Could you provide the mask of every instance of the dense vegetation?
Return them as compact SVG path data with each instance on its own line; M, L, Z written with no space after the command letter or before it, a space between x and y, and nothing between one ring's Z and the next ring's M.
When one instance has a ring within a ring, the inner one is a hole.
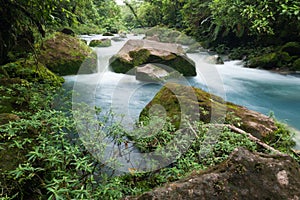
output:
M54 32L70 27L77 34L116 32L121 30L160 25L183 31L201 41L203 45L221 50L234 47L243 47L251 44L253 48L259 46L282 45L288 42L299 43L299 3L295 1L260 1L250 6L247 1L215 0L164 0L126 1L126 6L118 7L113 0L0 0L0 133L0 199L119 199L129 195L136 195L167 182L177 180L196 169L204 169L224 161L236 146L243 146L253 151L268 152L244 135L234 133L226 127L217 130L218 136L207 134L213 125L196 122L190 124L194 137L192 141L181 138L177 142L186 147L186 151L178 156L173 163L166 167L150 172L146 172L131 168L131 173L117 176L113 167L108 170L112 173L105 173L110 160L103 163L93 156L87 146L95 146L93 138L89 138L90 129L85 127L95 127L94 136L112 138L116 146L127 144L129 136L135 139L135 144L141 151L146 152L156 149L160 150L167 143L174 138L175 126L169 122L160 130L145 138L135 137L148 133L147 120L138 125L138 129L131 133L123 129L118 122L112 122L114 114L110 113L103 119L89 118L89 109L79 115L88 123L82 129L86 128L86 137L79 139L74 115L79 114L70 110L70 95L61 89L63 78L49 70L49 63L42 63L51 59L47 57L52 39L60 35ZM290 154L298 159L291 150L293 144L292 135L284 125L278 124L279 130L264 141L275 148ZM176 152L182 151L177 145L170 150ZM153 122L160 124L162 119L158 118ZM59 56L51 60L60 60ZM287 49L295 48L292 44ZM270 51L276 49L272 46ZM65 41L66 36L62 36Z
M0 22L0 64L4 64L8 62L27 55L28 53L32 53L38 50L38 44L40 44L42 38L58 30L61 30L65 27L70 27L78 34L97 33L112 32L116 32L121 29L120 18L120 9L113 0L87 0L83 1L79 0L13 0L0 0L0 11L1 15Z
M180 30L200 41L203 46L207 48L211 48L219 53L230 53L230 57L234 59L241 59L246 56L249 61L249 66L271 69L281 68L299 71L300 37L300 5L299 1L290 0L286 1L280 0L270 1L226 0L146 0L142 1L134 0L131 3L134 7L136 18L131 14L124 15L123 19L127 25L138 27L142 26L146 27L150 27L158 25ZM283 50L285 44L289 50ZM269 62L271 66L267 64Z

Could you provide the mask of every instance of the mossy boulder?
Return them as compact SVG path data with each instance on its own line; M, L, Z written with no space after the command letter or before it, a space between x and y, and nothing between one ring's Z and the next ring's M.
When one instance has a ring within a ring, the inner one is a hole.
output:
M294 61L293 65L293 69L296 71L300 71L300 58L298 58L298 59Z
M290 42L286 43L286 44L282 46L281 50L282 52L286 52L291 56L300 56L300 43L298 42Z
M92 40L89 44L90 47L107 47L111 46L111 40L107 38L103 39L96 39Z
M195 171L186 177L178 181L169 183L150 191L136 197L126 197L127 200L142 200L147 199L164 200L166 199L175 200L179 199L184 200L192 200L197 199L201 200L210 199L216 200L227 199L242 199L246 200L259 199L297 199L300 195L299 189L300 185L300 166L294 159L287 155L271 155L259 153L254 153L242 148L238 148L231 154L227 160L220 164L203 171Z
M6 72L5 73L7 77L5 78L18 78L26 80L30 82L46 83L51 85L60 86L64 82L63 78L58 76L52 72L41 63L39 62L34 61L33 58L29 58L31 59L21 59L15 62L6 64L6 65L0 67L0 71Z
M68 75L77 74L78 70L85 59L92 55L92 49L85 44L79 39L75 37L61 33L55 33L52 37L48 39L44 42L43 47L39 56L39 61L45 65L49 69L53 72L59 75ZM86 69L86 73L93 73L97 72L97 66L90 66L90 68Z
M261 139L268 136L274 132L277 128L274 121L270 118L260 113L249 110L246 108L229 102L225 102L222 98L208 93L200 89L175 83L167 83L144 108L140 114L139 120L141 122L150 117L149 114L150 109L155 105L161 105L165 110L167 115L176 128L180 128L180 124L182 123L181 118L187 116L182 116L183 112L193 107L195 111L189 113L188 117L193 118L197 117L199 119L194 119L207 123L229 123L241 128L241 129L252 134L256 137Z
M252 58L248 61L246 66L252 68L272 69L279 67L277 65L278 61L278 57L277 53L273 52L272 53L268 53L263 55Z
M111 58L109 62L110 66L114 72L121 73L127 73L133 69L133 74L136 67L143 64L150 63L156 63L165 65L177 71L185 76L196 76L196 72L195 63L190 59L186 55L180 45L167 43L162 43L154 41L146 40L128 40L118 53Z

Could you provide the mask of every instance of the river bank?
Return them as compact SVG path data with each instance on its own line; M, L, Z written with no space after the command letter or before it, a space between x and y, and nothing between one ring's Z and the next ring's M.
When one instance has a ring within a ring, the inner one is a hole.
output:
M126 196L140 194L162 184L180 179L185 176L193 170L204 170L225 160L235 148L241 146L254 151L265 151L260 148L245 135L239 135L226 129L220 131L223 136L216 140L216 144L205 148L210 150L203 159L199 160L198 154L206 144L204 127L200 122L193 125L193 129L197 131L197 140L191 140L191 147L183 155L168 166L150 172L141 170L135 164L133 159L139 154L125 136L130 131L123 128L120 120L124 119L125 125L134 126L141 110L161 88L161 84L144 83L136 80L134 76L114 73L108 69L108 59L120 49L126 41L116 42L112 41L112 47L93 48L98 54L97 64L99 73L89 74L82 74L65 76L64 87L74 94L73 98L67 97L64 90L61 94L57 87L50 87L39 79L32 79L32 84L25 81L10 82L2 78L0 90L4 94L0 102L9 100L20 105L24 110L14 110L13 113L17 115L8 124L5 120L0 127L1 137L1 145L0 156L5 162L1 162L1 178L0 185L4 190L3 195L12 199L15 194L17 198L37 197L74 198L80 196L89 199L101 198L106 199L120 199ZM193 78L186 78L188 84L203 88L226 98L230 81L224 81L226 72L231 74L232 72L223 66L202 65L203 55L193 54L188 55L195 58L198 76ZM63 110L57 110L62 102L67 104L72 103L85 103L89 106L84 107L84 112L77 112L69 107ZM173 128L171 126L159 133L166 138L171 138ZM105 146L102 141L110 141L115 151L101 151ZM119 114L125 114L125 118L108 114L111 108ZM126 159L115 162L115 157L108 156L124 155ZM96 109L96 113L101 113L106 118L95 118L95 106L102 109ZM117 173L120 165L127 173ZM135 133L145 134L142 129L134 129ZM77 130L84 130L85 135L80 135ZM238 74L250 75L242 70ZM158 166L146 159L151 166ZM87 123L77 127L83 120ZM62 80L55 75L55 81ZM132 37L138 38L142 36L128 35ZM288 150L289 148L282 146L282 150ZM114 176L103 172L113 172ZM219 81L217 85L209 84L215 82ZM232 66L235 72L237 66ZM12 96L12 91L18 98ZM82 93L77 97L76 92ZM146 139L139 142L147 142ZM286 141L290 141L287 136ZM84 185L84 190L80 187ZM124 95L128 97L124 99ZM163 154L161 158L165 158Z

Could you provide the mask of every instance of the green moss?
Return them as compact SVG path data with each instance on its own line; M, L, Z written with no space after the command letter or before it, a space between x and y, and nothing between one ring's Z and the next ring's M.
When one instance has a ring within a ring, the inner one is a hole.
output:
M149 50L145 49L141 49L137 51L130 51L129 54L130 58L131 56L133 63L132 61L133 67L134 67L138 66L142 64L146 63L150 55L150 54Z
M251 68L255 68L272 69L278 67L277 62L278 64L278 54L274 52L272 53L268 53L257 57L251 58L248 62L247 66Z
M90 47L107 47L111 46L111 40L109 39L102 39L98 40L92 40L89 44Z
M119 57L118 55L114 56L110 59L110 66L113 70L114 72L121 73L126 73L131 70L140 65L148 63L159 63L170 67L182 74L184 76L196 76L196 70L194 66L196 64L190 59L182 55L180 56L173 54L166 57L160 57L152 55L149 54L151 54L149 50L145 49L141 49L137 51L130 51L128 55L132 58L130 60L126 60ZM133 73L134 75L134 71L133 69Z
M134 68L134 65L132 63L122 59L117 56L112 56L114 57L110 58L110 66L113 71L117 73L128 73L132 72L133 75L134 73L132 69Z
M60 86L63 82L64 80L63 78L56 75L48 69L41 63L35 62L35 61L31 59L25 60L27 59L21 59L17 61L12 63L9 63L5 65L0 67L0 69L5 70L10 79L11 78L20 78L28 81L31 82L48 83L48 84Z
M51 38L47 39L44 43L43 48L39 57L39 61L46 65L46 67L55 73L59 75L67 75L76 74L80 68L83 61L91 55L92 51L89 47L77 38L65 34L59 33L55 33ZM86 73L93 73L97 71L97 68L94 66L90 71L86 71Z
M232 124L243 129L247 132L251 133L257 137L261 138L266 136L276 129L274 121L266 116L229 102L225 102L222 98L208 93L202 90L196 88L192 88L192 92L190 87L168 82L155 96L143 110L140 115L141 122L145 118L149 118L149 110L154 104L162 105L166 111L167 115L172 121L178 129L178 126L181 122L182 113L186 108L183 107L187 105L194 109L200 108L193 113L193 117L196 112L199 112L199 121L206 123L225 123Z
M292 69L298 71L300 71L300 58L298 58L298 59L294 61Z
M300 43L298 42L290 42L286 43L283 47L282 45L281 51L283 52L287 52L290 56L299 56L300 50Z

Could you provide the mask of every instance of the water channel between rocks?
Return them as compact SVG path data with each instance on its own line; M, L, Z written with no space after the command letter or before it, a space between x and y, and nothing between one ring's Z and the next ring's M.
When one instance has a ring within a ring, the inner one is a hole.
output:
M188 54L188 56L195 61L197 69L197 76L192 78L187 78L188 83L191 85L222 97L226 100L234 103L262 113L267 115L272 111L278 120L286 123L295 130L296 134L295 139L297 143L296 149L300 149L300 78L288 75L282 75L263 70L244 68L241 61L229 61L224 63L224 65L213 65L207 64L203 61L209 54L204 52L200 53ZM124 126L128 128L133 127L141 111L160 89L163 86L160 84L146 83L135 80L135 76L113 73L108 68L108 64L109 58L118 52L121 47L125 44L126 40L116 42L112 41L112 47L94 48L98 56L98 67L99 73L87 75L65 76L65 87L68 88L76 87L76 91L80 93L79 101L85 102L93 106L97 106L101 107L104 113L111 109L116 113L124 115L123 121ZM93 35L95 36L80 36L88 41L94 38L100 38L104 36ZM144 36L137 36L129 35L128 39L140 39Z

